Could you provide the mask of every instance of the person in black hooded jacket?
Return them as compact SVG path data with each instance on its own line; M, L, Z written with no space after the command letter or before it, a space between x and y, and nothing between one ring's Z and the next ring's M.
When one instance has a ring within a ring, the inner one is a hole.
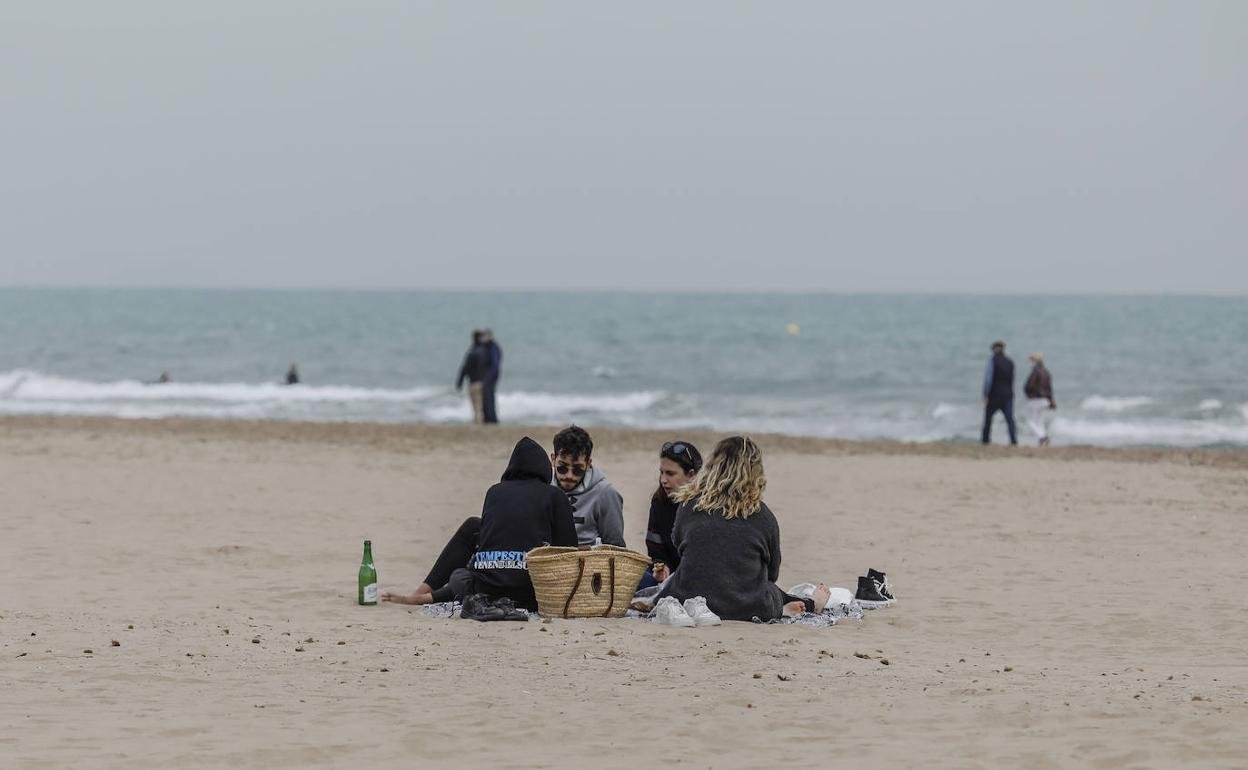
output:
M526 551L544 545L577 547L578 541L571 507L566 495L550 484L552 470L546 451L533 439L525 437L516 444L502 480L487 491L483 507L478 549L469 566L474 578L473 592L483 592L494 598L510 597L518 607L537 610L536 599L524 559Z
M501 481L490 487L485 496L478 532L464 531L474 522L470 518L447 546L423 586L441 586L424 597L421 590L410 596L382 592L381 600L412 604L456 600L475 593L484 593L495 599L508 597L519 607L537 610L536 599L525 561L526 552L544 544L576 547L578 542L571 506L565 494L550 483L552 468L546 452L534 439L525 436L516 444ZM465 568L459 541L461 535L475 540L475 551Z

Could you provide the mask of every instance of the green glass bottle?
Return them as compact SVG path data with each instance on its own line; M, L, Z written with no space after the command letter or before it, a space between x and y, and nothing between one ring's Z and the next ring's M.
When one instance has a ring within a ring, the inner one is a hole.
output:
M377 574L374 566L370 540L364 540L364 547L363 557L359 572L359 604L368 606L377 605L378 595Z

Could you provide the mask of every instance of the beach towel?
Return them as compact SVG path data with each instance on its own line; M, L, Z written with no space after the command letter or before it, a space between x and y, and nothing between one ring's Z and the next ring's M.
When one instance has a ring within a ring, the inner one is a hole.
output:
M457 601L434 603L423 606L414 613L424 617L441 618L459 618L463 605ZM519 612L525 612L529 621L540 620L541 616L537 613L519 608L515 609Z
M847 602L830 601L821 613L803 613L797 616L765 620L754 618L754 622L761 624L796 624L818 628L829 628L842 619L862 620L864 614L861 606L852 598ZM458 618L461 610L461 603L452 601L425 605L414 613L424 617L441 618ZM625 613L624 618L645 620L649 621L653 619L653 612L641 612L630 609ZM540 621L541 617L538 613L527 611L529 621ZM646 590L657 592L657 587Z

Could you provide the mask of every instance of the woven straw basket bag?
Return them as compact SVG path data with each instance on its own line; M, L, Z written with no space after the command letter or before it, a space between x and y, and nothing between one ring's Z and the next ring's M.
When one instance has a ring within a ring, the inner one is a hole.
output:
M568 547L544 546L529 551L526 560L531 581L535 590L540 614L555 617L621 617L627 611L637 586L650 563L649 557L625 548L603 545L586 550Z

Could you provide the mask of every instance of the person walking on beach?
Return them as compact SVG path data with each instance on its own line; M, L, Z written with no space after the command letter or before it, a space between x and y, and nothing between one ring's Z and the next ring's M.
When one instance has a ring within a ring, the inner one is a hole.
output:
M466 378L469 383L469 395L474 415L474 423L481 425L484 421L483 392L483 381L487 372L488 354L482 343L482 331L474 330L472 334L472 344L465 356L456 381L456 390L462 389L463 382Z
M495 341L491 330L487 328L482 330L481 342L486 354L486 369L482 382L482 392L483 422L489 424L494 424L498 423L495 401L495 393L501 370L502 353L501 349Z
M992 422L996 412L1001 411L1005 417L1011 445L1017 445L1017 433L1013 410L1014 365L1012 360L1004 355L1005 343L999 340L991 345L992 355L985 369L982 392L985 411L981 438L983 444L989 444Z
M1056 409L1052 388L1052 378L1044 363L1042 353L1034 352L1028 357L1034 366L1024 386L1024 393L1027 399L1025 407L1025 415L1029 428L1037 435L1039 446L1047 446L1049 442L1047 426L1047 411Z

